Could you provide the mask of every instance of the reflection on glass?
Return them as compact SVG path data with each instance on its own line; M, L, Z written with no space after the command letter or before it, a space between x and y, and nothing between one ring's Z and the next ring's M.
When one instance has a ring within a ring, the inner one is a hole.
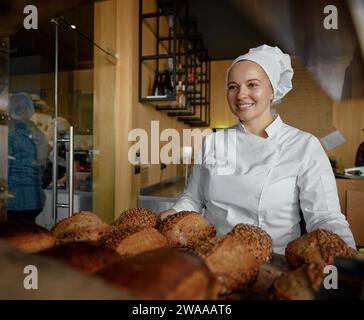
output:
M101 212L102 202L98 200L100 189L105 189L105 183L114 186L112 179L114 172L106 175L106 171L114 170L113 158L113 131L112 126L97 126L97 137L95 137L95 120L97 116L95 106L100 109L109 117L109 121L114 118L111 111L114 106L114 79L115 66L105 58L107 50L95 43L95 30L99 30L94 24L94 17L97 13L95 8L102 6L91 3L77 8L58 18L59 42L58 63L59 67L58 84L58 108L59 126L59 138L66 137L69 125L74 126L74 185L75 189L74 202L74 211L89 210L95 211L108 222L113 216L113 189L109 189L108 195L111 205ZM28 94L33 102L34 110L30 120L47 139L46 148L45 165L40 179L46 198L44 209L40 216L45 215L51 217L52 154L55 147L53 140L53 127L55 92L54 84L55 56L54 48L55 38L54 24L47 22L39 25L38 30L21 30L10 37L10 51L9 90L10 94L24 92ZM58 178L57 182L59 189L58 196L60 202L67 202L66 192L67 186L66 178L68 147L67 143L58 143ZM113 15L116 11L109 7L112 14L108 16L108 23L113 23ZM107 167L104 175L94 173L102 167ZM103 131L109 131L109 139L103 139ZM108 79L108 85L104 86L98 79ZM47 218L47 223L41 223L49 228L51 220ZM106 140L108 144L106 149L102 145ZM103 5L108 5L106 0ZM61 219L63 214L58 214Z

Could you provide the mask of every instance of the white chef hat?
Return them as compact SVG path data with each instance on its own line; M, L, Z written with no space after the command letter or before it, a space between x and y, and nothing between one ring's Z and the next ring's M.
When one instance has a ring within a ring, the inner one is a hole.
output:
M233 65L240 61L245 60L253 61L261 66L267 75L273 88L274 94L273 103L278 103L292 88L292 84L293 70L291 66L291 60L289 55L284 53L277 47L272 47L267 45L263 45L256 48L250 49L248 53L240 56L235 59L227 70L226 77L226 84L227 86L229 73Z

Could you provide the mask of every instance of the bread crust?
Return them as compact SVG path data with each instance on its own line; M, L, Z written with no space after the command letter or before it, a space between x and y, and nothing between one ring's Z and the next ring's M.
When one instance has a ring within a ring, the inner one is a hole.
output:
M114 222L111 226L117 226L121 228L145 228L150 227L155 228L157 224L158 217L156 213L151 210L147 208L134 208L123 211L120 215Z
M150 227L144 228L126 228L114 227L108 231L110 232L105 233L101 239L100 238L100 243L111 248L115 250L120 254L126 256L133 256L145 251L152 250L163 247L167 246L167 240L159 231L154 228Z
M31 253L35 253L40 251L45 250L54 246L56 242L54 235L46 229L34 223L27 221L8 221L0 223L0 239L4 240L19 249Z
M170 246L177 247L193 247L200 241L209 237L212 237L216 235L215 227L211 224L198 213L191 211L182 211L175 214L171 215L167 217L163 220L158 222L158 228L162 234L166 237Z
M202 257L207 265L218 281L220 285L219 294L228 294L239 291L245 288L256 280L258 273L258 264L252 252L248 249L235 237L231 235L224 235L226 236L210 238L199 242L195 249L196 254Z
M330 231L322 229L318 229L314 231L304 235L293 241L288 244L285 251L285 254L287 261L292 269L298 268L304 264L316 264L322 266L333 264L336 256L355 257L354 250L349 247L338 235Z
M176 299L180 300L203 299L214 299L217 297L216 293L213 289L216 284L215 280L201 258L191 253L173 248L162 248L142 253L133 257L118 261L108 265L97 273L100 277L125 291L127 291L138 297L146 299Z
M323 270L321 266L316 264L306 264L293 271L290 272L278 278L274 281L271 289L268 294L268 298L272 299L283 300L310 300L314 299L315 293L318 292L322 284L323 278Z
M64 244L69 242L88 241L92 241L96 242L100 239L102 235L110 229L110 226L102 221L95 213L86 211L82 211L75 214L68 218L66 218L60 221L52 228L52 232L56 238L56 244L59 245Z
M42 254L57 260L58 261L64 263L81 271L89 273L93 273L99 270L109 263L114 262L124 257L116 253L113 249L99 245L100 244L89 242L74 242L72 243L68 243L40 252Z
M268 262L271 258L273 251L273 244L272 239L268 233L259 227L252 225L239 223L228 233L237 238L247 248L252 252L256 259L259 264Z

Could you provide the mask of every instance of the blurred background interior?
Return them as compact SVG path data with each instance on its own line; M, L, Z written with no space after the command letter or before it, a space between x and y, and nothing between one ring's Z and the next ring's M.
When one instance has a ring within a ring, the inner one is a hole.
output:
M275 107L285 122L322 138L336 174L342 210L347 216L360 242L364 244L362 204L364 197L364 181L359 177L349 177L344 174L344 169L356 167L357 150L364 137L364 2L359 0L302 1L284 0L202 0L184 1L160 0L48 1L35 0L31 3L38 8L39 25L37 30L27 30L23 27L25 0L3 0L0 4L0 111L6 115L9 94L21 92L31 93L36 109L34 121L49 137L51 147L53 138L49 121L54 115L55 100L58 99L58 116L64 118L74 127L75 141L74 156L78 163L75 173L75 210L94 210L104 221L111 222L123 209L147 205L159 210L165 209L180 194L184 184L184 166L171 164L131 165L128 160L128 132L134 128L142 128L149 132L152 119L160 121L160 131L166 128L174 128L180 132L191 127L216 129L225 128L236 122L227 105L224 88L225 70L234 58L251 48L263 44L276 45L291 55L294 69L293 90L283 102ZM146 67L141 58L140 45L155 49L157 31L152 23L142 18L141 13L163 12L176 4L176 16L181 22L185 17L197 27L195 34L203 43L204 59L210 63L209 82L209 105L203 122L194 123L157 107L155 102L141 99L139 93L152 87L155 69ZM0 124L1 155L0 176L2 186L7 184L6 120ZM326 29L323 22L328 13L323 13L327 4L337 8L338 29ZM51 192L48 187L46 207L40 218L43 225L51 226ZM55 23L49 21L55 17L58 25L58 51L55 50ZM55 90L55 62L59 67L57 96ZM66 190L60 185L59 196L67 198ZM0 200L2 211L6 208L5 194ZM337 129L340 137L332 135Z

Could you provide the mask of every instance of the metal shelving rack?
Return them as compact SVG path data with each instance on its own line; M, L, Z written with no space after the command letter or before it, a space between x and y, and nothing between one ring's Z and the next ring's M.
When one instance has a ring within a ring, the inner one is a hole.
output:
M175 117L179 120L193 127L204 126L209 126L210 122L210 61L201 37L198 33L196 22L190 17L188 0L156 0L156 11L143 13L143 0L139 0L139 81L138 86L139 102L144 103L149 103L154 106L159 111L167 112L168 116ZM158 97L154 98L144 95L142 91L143 85L143 64L149 61L156 64L154 71L158 74L160 70L160 62L164 59L172 59L173 63L173 69L171 75L173 86L173 93L168 97ZM143 55L143 24L146 24L155 36L156 45L154 54ZM178 81L182 81L185 85L186 93L186 106L178 106L176 100L176 88ZM168 35L161 33L160 26L161 19L168 19L171 15L173 18L173 27L169 28ZM154 19L155 23L155 27L154 31L146 22L150 19ZM194 77L194 82L188 81L191 73Z

